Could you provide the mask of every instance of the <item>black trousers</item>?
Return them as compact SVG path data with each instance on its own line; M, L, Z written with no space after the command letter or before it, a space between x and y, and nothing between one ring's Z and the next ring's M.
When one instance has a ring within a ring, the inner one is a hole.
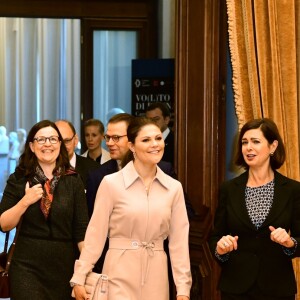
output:
M233 294L221 292L221 300L295 300L295 295L284 297L269 296L264 294L258 287L256 283L245 293L243 294Z
M244 294L235 294L221 293L221 300L295 300L295 296L280 297L268 296L260 294L261 295L257 294L258 295L248 293Z
M295 295L284 297L280 297L264 295L258 288L255 284L250 290L243 294L233 294L221 292L221 300L295 300Z

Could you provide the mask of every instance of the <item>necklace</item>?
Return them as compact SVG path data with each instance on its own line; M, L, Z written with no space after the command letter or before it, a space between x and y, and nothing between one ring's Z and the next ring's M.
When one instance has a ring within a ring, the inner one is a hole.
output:
M151 181L150 183L146 185L147 184L143 184L145 185L145 189L148 196L149 191L151 187Z

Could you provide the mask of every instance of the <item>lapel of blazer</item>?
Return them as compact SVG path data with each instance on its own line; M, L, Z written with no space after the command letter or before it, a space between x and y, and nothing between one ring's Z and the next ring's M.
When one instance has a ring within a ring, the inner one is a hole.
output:
M78 155L76 154L75 153L76 157L75 170L79 173L81 173L83 164L82 163L82 159L80 158L83 158Z
M273 220L277 218L278 215L282 213L282 210L284 210L286 206L286 202L289 201L288 194L289 196L288 190L287 192L288 187L287 182L288 182L288 178L284 176L277 172L275 172L274 198L272 206L268 215L265 221L262 225L262 227L268 226L272 224Z
M118 165L117 160L111 159L110 167L109 169L111 173L114 173L118 171Z
M279 214L281 214L282 210L285 209L288 199L287 195L290 194L287 192L288 186L287 184L288 180L286 177L275 171L274 176L275 176L274 197L272 206L268 215L266 219L259 230L260 230L272 224L273 220L277 218ZM232 206L240 220L244 224L248 227L256 229L256 228L251 221L246 207L245 200L245 189L248 177L248 172L244 172L244 173L235 179L234 180L234 184L233 191L229 192L233 194L232 201Z
M248 171L247 171L242 174L233 180L234 186L233 186L231 191L230 192L232 195L232 202L231 204L236 214L236 215L244 225L251 228L251 229L255 229L255 227L252 223L247 211L245 197L245 190L248 178Z

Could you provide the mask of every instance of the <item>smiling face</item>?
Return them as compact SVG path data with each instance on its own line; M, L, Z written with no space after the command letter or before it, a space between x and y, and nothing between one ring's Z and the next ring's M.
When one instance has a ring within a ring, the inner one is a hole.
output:
M259 129L253 129L246 131L242 138L242 153L245 161L250 168L258 168L262 167L266 165L270 165L270 155L275 152L278 144L277 139L270 144L264 136L262 131L258 128Z
M58 157L60 152L61 140L56 143L50 143L49 139L48 138L44 144L39 144L36 139L29 143L31 151L36 155L39 164L42 165L51 165L55 166L57 157ZM46 137L46 138L53 137L58 137L59 135L58 133L53 127L49 126L50 127L45 127L38 130L34 137L35 138Z
M135 160L140 162L145 165L150 164L157 164L161 159L163 155L164 150L164 146L165 146L161 131L155 124L149 124L142 127L138 133L135 139L134 144L130 142L129 143L130 150L135 154Z
M128 146L127 130L128 124L124 121L119 121L121 122L112 123L108 123L107 128L106 134L109 136L118 136L120 137L118 142L113 141L113 139L108 139L110 140L105 142L109 150L111 158L117 160L122 160L129 149Z

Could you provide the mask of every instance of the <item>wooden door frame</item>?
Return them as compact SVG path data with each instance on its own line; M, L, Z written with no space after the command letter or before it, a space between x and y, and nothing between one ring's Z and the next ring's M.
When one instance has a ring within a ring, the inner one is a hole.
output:
M219 270L208 248L207 241L212 225L212 220L218 200L218 189L225 176L225 145L226 141L225 132L226 100L226 61L227 37L226 4L225 0L176 0L176 45L175 98L176 134L177 148L177 163L176 167L179 179L183 184L185 190L198 214L197 218L191 221L190 236L190 254L194 281L191 300L216 300L220 298L217 289Z
M136 31L138 34L138 46L137 53L139 58L148 58L157 56L157 51L156 47L150 47L151 40L148 39L149 36L147 32L148 21L144 19L136 19L124 18L120 19L96 18L84 18L81 23L82 31L82 43L81 60L83 65L81 74L82 100L83 98L81 110L85 120L88 119L93 118L93 106L91 105L91 101L87 101L87 99L93 99L93 30L125 30Z
M226 141L225 137L226 87L226 42L227 33L225 0L205 0L201 1L193 0L177 0L177 30L176 60L175 81L176 116L177 152L178 161L177 166L179 178L196 207L198 203L210 207L214 211L218 185L225 177L225 159L224 146Z

